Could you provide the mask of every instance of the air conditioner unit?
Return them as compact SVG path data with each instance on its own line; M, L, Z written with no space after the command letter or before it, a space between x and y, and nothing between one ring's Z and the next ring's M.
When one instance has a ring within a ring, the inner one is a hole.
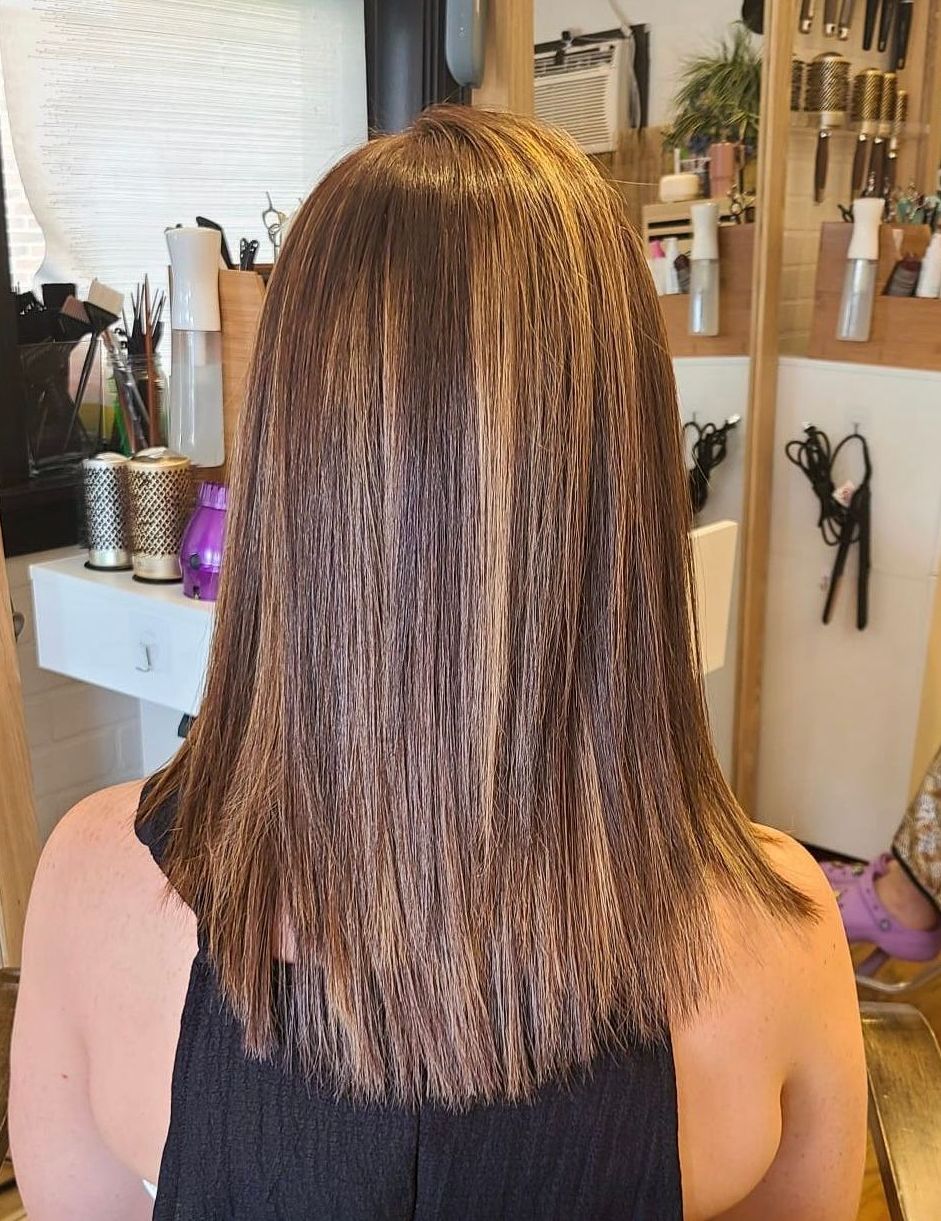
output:
M534 60L535 113L539 119L567 130L587 153L602 153L612 151L617 147L621 134L631 126L636 107L637 89L633 65L634 40L618 31L614 36L583 36L575 40L536 46Z

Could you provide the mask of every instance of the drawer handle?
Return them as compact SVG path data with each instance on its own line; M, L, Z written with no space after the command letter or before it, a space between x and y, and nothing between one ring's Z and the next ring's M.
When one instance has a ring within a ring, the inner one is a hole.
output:
M134 667L139 672L145 673L152 672L153 666L150 645L142 643L141 647L143 658L146 664L142 666L140 664Z

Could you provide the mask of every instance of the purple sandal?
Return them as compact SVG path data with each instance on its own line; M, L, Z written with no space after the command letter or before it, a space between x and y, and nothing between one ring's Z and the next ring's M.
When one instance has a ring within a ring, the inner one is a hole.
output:
M821 861L820 866L832 888L837 891L842 890L854 884L862 875L868 867L865 862L849 862L833 860Z
M872 942L879 952L870 958L876 960L871 967L868 958L864 969L874 969L889 957L910 961L929 961L941 953L941 927L926 931L909 929L892 917L879 900L875 890L875 881L886 873L891 858L887 853L872 861L855 880L851 877L848 885L837 894L847 938L851 942Z

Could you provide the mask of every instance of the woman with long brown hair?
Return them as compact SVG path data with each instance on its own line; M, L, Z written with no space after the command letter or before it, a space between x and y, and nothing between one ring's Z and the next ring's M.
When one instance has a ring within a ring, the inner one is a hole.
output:
M640 244L610 187L565 136L510 117L445 107L425 113L408 132L370 142L331 171L301 209L269 285L240 432L224 573L205 699L188 742L156 780L91 797L65 819L47 846L31 902L14 1061L13 1132L16 1166L31 1221L149 1216L141 1179L158 1184L155 1218L565 1218L854 1218L864 1142L865 1093L853 981L833 899L820 870L787 838L752 826L729 793L711 749L690 610L689 517L674 385L661 317Z

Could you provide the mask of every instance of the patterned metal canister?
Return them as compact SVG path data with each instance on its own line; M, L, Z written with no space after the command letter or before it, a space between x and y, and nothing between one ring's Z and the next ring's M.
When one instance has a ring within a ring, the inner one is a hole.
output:
M128 462L132 562L135 579L152 582L176 582L181 580L179 557L181 541L191 508L192 494L189 459L165 448L152 448L140 451Z
M87 567L94 570L115 571L131 569L129 522L128 479L128 458L120 453L104 452L83 460L83 484L85 511L85 531L88 550Z

